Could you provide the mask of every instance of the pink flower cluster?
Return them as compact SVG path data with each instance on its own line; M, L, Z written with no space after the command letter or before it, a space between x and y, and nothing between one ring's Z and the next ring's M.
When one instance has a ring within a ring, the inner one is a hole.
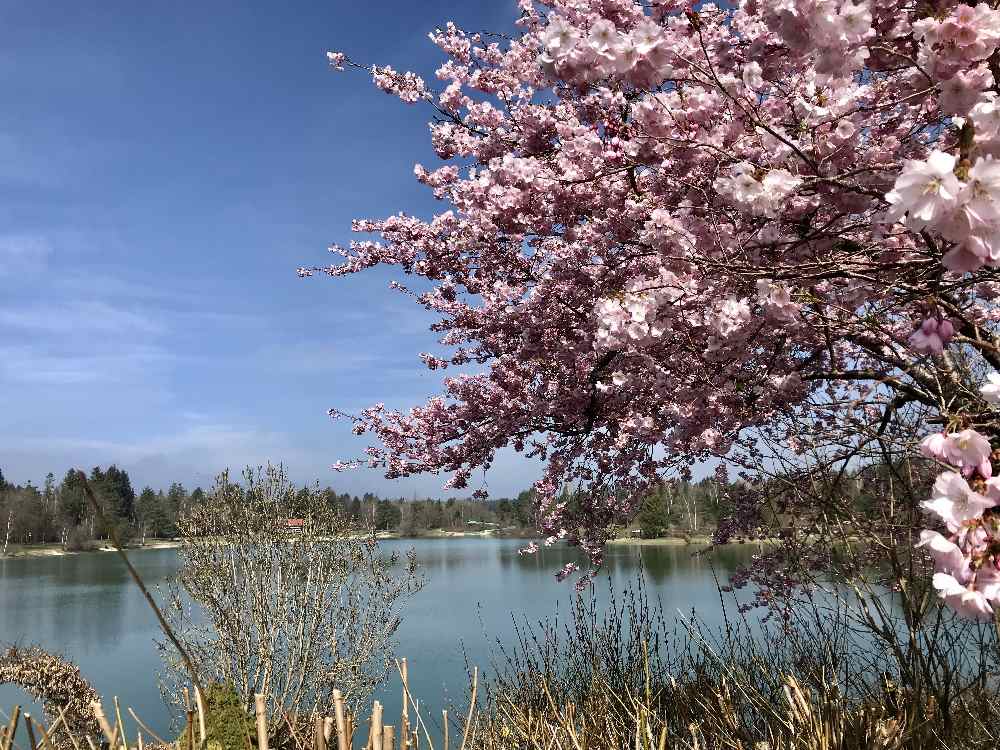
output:
M990 458L992 452L988 441L974 430L968 429L956 434L931 436L922 443L924 453L962 469L962 474L950 470L940 474L934 484L931 498L921 504L924 508L937 516L947 528L948 536L932 530L922 530L918 547L926 547L934 560L936 571L931 582L947 604L963 615L978 618L991 618L994 606L1000 603L1000 560L996 557L1000 538L1000 516L994 510L1000 503L1000 479L992 477ZM975 476L970 486L967 476Z
M932 530L922 530L918 547L926 547L934 560L936 571L931 581L945 602L961 614L977 618L992 618L994 607L1000 604L1000 512L995 510L1000 503L1000 478L993 477L992 460L994 453L988 440L973 428L954 433L930 435L921 442L921 453L960 470L943 472L936 479L930 499L922 503L923 507L938 517L947 529L947 536ZM994 403L1000 402L1000 377L994 373L980 390L985 400Z
M942 84L942 108L951 114L962 115L968 113L984 91L994 83L992 75L985 62L1000 44L1000 13L984 2L974 5L958 4L951 13L941 18L931 16L913 22L914 37L922 42L918 58L923 70Z
M440 86L388 67L368 67L378 88L433 110L431 145L442 163L413 170L443 206L434 216L395 215L353 224L365 237L333 250L342 259L322 271L338 277L385 265L419 277L414 300L435 315L441 347L421 357L428 368L448 374L438 395L407 411L376 406L350 418L357 433L375 437L356 465L377 466L392 478L424 473L449 475L448 487L463 488L509 447L545 464L536 488L543 536L577 544L597 561L610 527L628 520L649 488L706 460L743 467L767 464L763 445L797 461L834 454L863 427L878 426L911 406L935 412L944 425L978 426L931 437L923 450L953 469L932 502L945 523L980 508L946 539L970 559L968 568L945 561L940 571L966 590L979 591L989 578L977 545L993 522L992 457L985 435L1000 403L1000 376L988 381L977 400L968 374L1000 363L1000 85L991 74L1000 41L1000 13L984 2L888 0L740 0L718 4L685 0L521 0L515 35L465 32L448 23L430 36L446 57L435 73ZM961 344L963 358L913 355L939 355ZM574 487L574 503L557 501L565 487ZM331 52L336 69L355 63Z
M731 167L731 176L718 178L715 183L715 189L722 195L727 197L735 204L756 215L768 217L774 217L802 182L800 178L781 168L769 170L758 179L756 167L746 162L742 162Z
M933 315L924 319L919 327L910 337L910 344L918 353L940 355L944 348L951 340L954 335L954 325L947 319L941 319Z
M594 81L612 74L629 78L639 84L670 77L673 70L669 48L665 43L663 27L648 19L643 20L628 31L621 31L613 21L601 18L595 19L586 27L576 26L560 16L553 16L538 36L542 51L538 59L544 71L550 75L583 82Z
M816 54L816 70L824 75L838 76L861 68L869 53L864 44L876 34L872 27L873 18L868 1L834 0L774 0L760 3L764 8L768 22L774 25L780 37L794 54Z
M403 102L412 103L425 99L428 95L424 81L418 76L410 72L402 73L396 71L390 66L383 67L373 66L372 71L373 80L376 86L387 93L398 96Z
M964 476L972 476L977 470L980 476L987 479L992 477L992 467L990 459L992 449L988 440L974 429L965 429L960 432L947 434L943 433L932 434L921 442L921 452L925 457L932 458L959 468Z
M954 245L942 258L944 265L951 270L961 272L973 271L985 265L993 267L1000 266L1000 160L995 160L992 155L980 156L972 166L959 166L955 155L934 150L925 160L908 160L897 178L893 190L885 196L891 207L887 215L893 220L901 220L910 228L917 231L929 229Z
M328 51L327 56L330 66L338 71L343 71L347 60L346 53L335 51Z

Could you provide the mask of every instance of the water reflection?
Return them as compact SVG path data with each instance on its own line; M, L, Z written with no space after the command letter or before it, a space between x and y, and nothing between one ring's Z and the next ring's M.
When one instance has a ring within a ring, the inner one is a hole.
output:
M534 622L567 609L574 587L554 582L553 573L568 561L587 562L577 551L562 547L543 548L537 555L519 555L523 540L490 540L472 538L386 541L388 551L414 548L428 584L410 603L398 634L399 654L408 656L413 691L434 714L451 699L462 701L467 686L466 660L487 669L496 653L495 641L511 642L516 622ZM84 673L104 696L118 695L137 710L158 733L166 733L169 722L155 683L160 664L153 642L158 633L156 621L116 555L97 553L70 557L0 560L0 642L34 643L76 659ZM695 546L622 546L609 547L605 569L593 588L599 602L606 601L610 581L617 589L641 573L651 596L661 598L666 613L695 609L708 624L721 623L721 608L714 580L723 580L755 551L752 547L717 550L711 555L698 555ZM177 555L170 549L133 553L134 562L150 586L162 585L177 568ZM25 700L18 690L0 686L0 707ZM399 711L399 694L394 686L381 697L390 715Z

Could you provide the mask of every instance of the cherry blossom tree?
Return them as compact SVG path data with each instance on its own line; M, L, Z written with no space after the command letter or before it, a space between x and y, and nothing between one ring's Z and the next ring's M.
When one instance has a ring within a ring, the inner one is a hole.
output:
M431 141L441 163L415 167L415 175L444 206L429 220L402 214L353 223L361 239L333 250L343 258L329 267L299 270L340 277L380 265L397 266L420 283L394 286L434 313L447 356L421 355L430 370L459 369L428 402L403 413L377 405L349 418L356 434L376 437L362 461L396 478L425 472L449 474L446 487L462 489L506 447L546 462L538 485L539 525L548 539L577 543L598 563L611 525L630 518L651 486L707 461L748 478L810 476L796 486L786 511L800 520L818 566L830 555L822 530L839 526L909 549L919 541L938 566L933 582L946 601L969 614L988 615L1000 598L997 564L999 484L992 478L1000 401L997 268L1000 264L1000 17L996 0L751 0L722 4L661 0L520 0L516 36L467 33L451 23L429 35L446 56L433 87L413 73L360 65L341 52L328 53L332 67L366 69L381 90L432 110ZM912 440L927 435L922 454L945 465L925 505L882 500L878 524L856 517L814 478L843 478L850 468L916 453ZM720 528L719 541L760 534L760 500L752 491ZM571 503L559 498L564 487L574 487Z

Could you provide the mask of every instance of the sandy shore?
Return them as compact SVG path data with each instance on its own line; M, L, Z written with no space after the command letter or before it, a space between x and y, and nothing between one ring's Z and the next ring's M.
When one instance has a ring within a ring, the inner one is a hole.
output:
M112 552L116 549L111 546L102 546L91 549L79 551L66 551L58 544L45 544L41 545L12 545L5 558L46 557L55 557L102 552ZM128 546L125 551L178 548L181 542L168 540L156 540L141 546Z
M609 540L608 544L619 545L656 546L708 546L711 542L710 537L691 537L687 539L674 537L646 539L639 537L623 537Z

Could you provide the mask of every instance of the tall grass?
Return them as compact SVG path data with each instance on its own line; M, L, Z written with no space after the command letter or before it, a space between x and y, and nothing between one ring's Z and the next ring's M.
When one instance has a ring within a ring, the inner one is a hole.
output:
M553 620L520 629L515 647L505 651L477 715L469 747L487 750L516 747L561 750L628 748L817 749L995 747L1000 736L1000 702L995 634L990 628L973 626L935 609L927 620L912 624L888 604L888 597L845 596L805 597L782 618L760 619L737 614L714 632L695 619L668 620L659 605L650 602L640 584L613 595L609 607L602 611L593 600L578 599L565 622Z

